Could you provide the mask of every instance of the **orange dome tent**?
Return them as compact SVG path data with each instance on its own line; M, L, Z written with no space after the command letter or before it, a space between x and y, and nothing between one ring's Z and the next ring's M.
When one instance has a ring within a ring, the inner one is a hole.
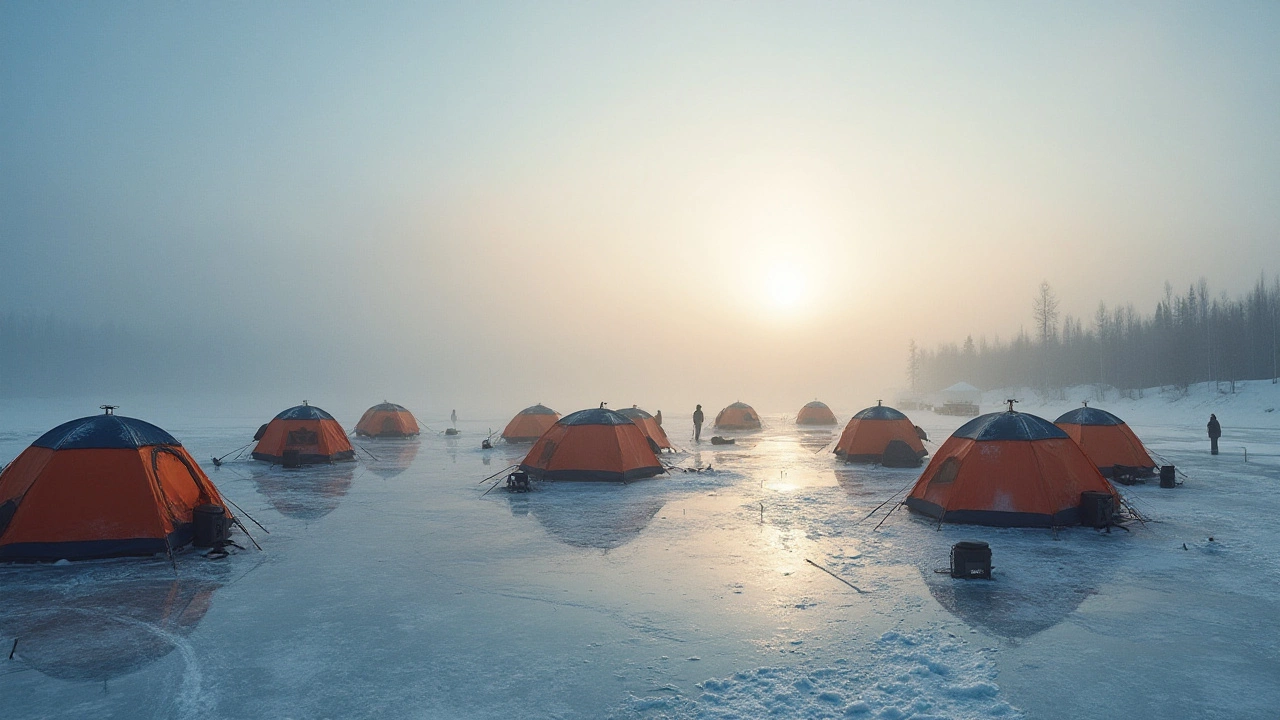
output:
M521 411L507 424L502 433L502 438L509 443L519 443L534 442L560 419L560 415L553 410L540 404L536 404Z
M665 432L657 422L654 416L634 406L630 408L621 409L617 412L630 420L639 427L644 434L652 443L651 448L658 452L662 450L672 450L672 446Z
M355 433L360 436L375 437L407 437L419 435L420 431L415 418L412 413L401 405L385 402L371 407L362 416L355 429Z
M761 428L761 423L758 415L750 405L740 402L735 402L720 411L716 417L714 425L717 429L730 430L752 430Z
M837 420L834 414L826 404L816 400L805 404L796 416L796 425L833 425L837 424Z
M226 507L218 491L178 441L162 429L140 420L107 413L66 422L41 436L0 473L0 561L54 561L169 553L194 541L194 508L206 504Z
M917 433L915 427L905 414L893 408L879 404L859 411L848 422L833 452L847 462L876 462L897 467L919 467L922 458L928 454Z
M557 422L538 439L520 465L520 469L541 480L626 481L651 477L665 471L640 428L622 414L603 408L593 408L572 413Z
M911 509L942 521L1009 527L1042 527L1081 524L1080 505L1084 492L1107 493L1120 502L1110 484L1065 432L1048 421L1030 414L1011 411L982 415L959 427L937 452L904 503Z
M260 438L251 455L254 459L278 463L318 464L354 459L354 451L343 429L331 415L318 407L310 406L305 403L277 414L260 432Z
M1113 477L1117 467L1131 468L1141 474L1152 475L1157 466L1137 437L1125 422L1109 412L1086 406L1066 413L1055 419L1055 424L1069 435L1105 477Z

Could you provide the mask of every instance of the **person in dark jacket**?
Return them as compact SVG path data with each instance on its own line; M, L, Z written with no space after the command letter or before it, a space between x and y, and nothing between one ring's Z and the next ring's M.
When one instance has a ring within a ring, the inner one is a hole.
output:
M1208 435L1211 442L1211 455L1219 455L1218 445L1218 441L1221 436L1221 427L1215 415L1211 414L1207 427Z
M696 408L693 414L693 419L695 434L695 442L699 442L701 429L704 419L704 415L700 403Z

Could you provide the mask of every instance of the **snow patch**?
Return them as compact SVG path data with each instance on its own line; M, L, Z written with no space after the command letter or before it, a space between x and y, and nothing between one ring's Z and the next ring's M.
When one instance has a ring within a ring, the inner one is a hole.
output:
M1000 697L995 663L990 652L974 650L940 627L911 632L885 632L858 662L814 669L764 667L736 673L731 678L709 679L699 685L703 692L697 697L635 697L618 714L638 718L736 718L775 715L808 718L864 717L922 720L941 717L956 720L1023 716Z

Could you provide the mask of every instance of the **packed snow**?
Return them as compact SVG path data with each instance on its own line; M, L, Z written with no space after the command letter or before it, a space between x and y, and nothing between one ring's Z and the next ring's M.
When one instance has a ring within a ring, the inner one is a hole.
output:
M185 550L174 571L165 558L0 567L0 693L7 717L512 718L1079 718L1084 717L1269 718L1280 715L1280 497L1280 386L1262 381L1136 393L1084 387L1054 392L1007 390L985 393L984 412L1015 396L1021 410L1052 419L1085 399L1124 418L1153 452L1179 467L1182 486L1162 490L1155 481L1120 490L1150 520L1107 532L938 525L894 507L921 471L839 464L829 452L839 430L798 429L792 412L764 413L765 428L726 446L694 445L688 416L663 407L668 435L683 451L665 458L684 470L627 485L557 483L514 495L479 481L520 459L528 445L480 449L480 440L508 417L459 423L461 434L392 441L358 440L360 462L292 471L240 458L216 468L207 459L242 446L280 407L136 397L117 412L156 423L183 441L226 495L271 531L246 522L263 552L236 534L243 549L219 561ZM45 431L101 404L89 400L7 402L0 420L0 462L8 462ZM994 581L962 581L945 574L950 546L961 539L987 540L993 549ZM937 447L964 419L908 410ZM1223 424L1222 455L1210 457L1204 424L1213 411ZM365 408L322 405L350 430ZM410 407L425 425L441 428L448 411ZM834 408L842 423L861 407Z

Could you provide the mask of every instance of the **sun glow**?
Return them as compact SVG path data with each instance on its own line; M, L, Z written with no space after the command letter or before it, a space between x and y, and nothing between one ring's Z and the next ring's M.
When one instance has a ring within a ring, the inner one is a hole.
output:
M784 264L777 264L768 269L765 280L766 294L771 306L776 310L785 311L795 310L803 304L807 295L807 285L803 273L795 266Z

